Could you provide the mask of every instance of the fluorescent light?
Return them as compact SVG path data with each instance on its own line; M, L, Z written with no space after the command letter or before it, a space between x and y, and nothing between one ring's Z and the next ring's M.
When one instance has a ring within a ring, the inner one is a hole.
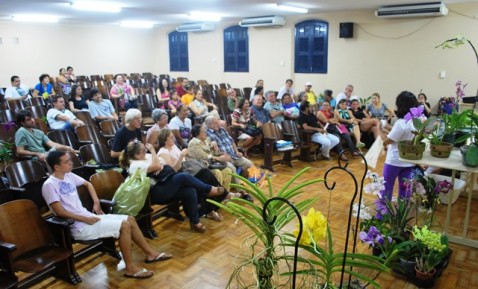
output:
M26 14L20 14L22 15L17 15L13 16L13 21L20 22L33 22L52 23L57 23L59 20L59 18L55 16L49 15L44 15Z
M193 20L204 21L212 21L216 22L221 20L221 15L215 13L201 12L192 12L188 14L189 18Z
M122 27L137 28L151 28L155 25L154 24L153 22L143 21L121 21L120 24Z
M282 10L293 12L302 13L307 13L309 9L297 7L285 5L279 4L277 4L277 8L281 9Z
M91 11L96 12L98 12L119 13L121 11L121 7L117 4L111 3L106 3L90 1L77 1L79 2L75 2L71 3L71 5L74 9Z

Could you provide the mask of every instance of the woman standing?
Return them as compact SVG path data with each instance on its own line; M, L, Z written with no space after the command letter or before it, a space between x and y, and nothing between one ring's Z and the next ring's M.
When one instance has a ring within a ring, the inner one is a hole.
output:
M134 89L128 84L124 80L122 74L116 74L115 77L115 83L112 87L110 91L110 97L113 99L119 99L119 105L126 110L130 108L137 108L137 97L134 93Z
M392 198L394 186L397 177L399 182L399 190L398 192L400 197L410 197L403 182L404 179L410 180L414 164L400 161L399 159L398 142L405 140L412 140L414 135L413 135L412 130L414 129L412 121L405 121L404 116L409 113L411 108L419 106L416 96L412 92L404 91L398 95L396 99L397 115L398 119L394 124L387 136L381 136L384 140L384 146L387 146L387 153L383 171L383 176L385 180L385 189L382 195L391 200Z
M89 110L89 100L82 97L82 90L81 86L77 85L73 85L71 88L71 95L69 101L69 107L72 112L75 112L85 110Z

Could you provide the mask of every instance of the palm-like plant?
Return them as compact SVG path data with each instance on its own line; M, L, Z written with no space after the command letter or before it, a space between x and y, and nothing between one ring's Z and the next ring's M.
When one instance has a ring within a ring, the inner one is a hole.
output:
M251 264L255 266L256 281L259 288L274 288L273 280L273 275L278 273L278 260L289 260L283 256L277 256L278 247L283 248L282 241L282 235L278 232L297 216L294 210L287 203L276 201L272 201L265 209L266 215L275 218L273 223L269 222L263 218L263 209L268 200L275 197L291 200L303 193L304 188L324 180L318 178L306 181L294 186L291 185L310 168L307 167L291 178L278 192L274 194L270 179L267 177L269 191L265 192L248 180L238 175L233 176L242 180L245 185L231 184L233 186L246 191L254 197L257 202L253 203L240 199L236 199L225 204L218 203L211 200L207 200L235 216L252 230L251 231L255 234L251 237L256 239L251 243L252 255L236 268L232 275L228 285L230 287L234 279L240 280L240 275L244 268ZM309 198L293 203L299 213L310 207L319 198ZM262 243L263 251L259 251L256 247L258 243ZM279 237L278 245L274 243L276 237Z

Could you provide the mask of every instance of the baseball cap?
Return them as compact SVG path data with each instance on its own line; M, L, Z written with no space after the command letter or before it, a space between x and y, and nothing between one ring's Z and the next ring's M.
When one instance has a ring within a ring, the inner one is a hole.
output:
M312 86L312 83L310 82L306 82L306 84L304 85L308 86Z

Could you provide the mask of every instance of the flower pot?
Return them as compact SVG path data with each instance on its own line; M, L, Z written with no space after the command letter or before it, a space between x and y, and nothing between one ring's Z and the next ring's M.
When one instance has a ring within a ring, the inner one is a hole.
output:
M453 144L451 143L443 142L440 144L431 144L430 147L431 155L435 157L442 158L448 158L453 148Z
M398 260L401 270L403 270L403 273L409 275L414 275L415 273L416 261L414 260L408 260L403 258L399 258Z
M470 167L474 167L478 166L478 159L473 158L475 157L470 157L470 152L467 150L469 150L471 145L470 146L466 145L464 145L460 147L460 149L462 156L462 162L464 166ZM475 144L474 146L476 146Z
M443 138L443 142L445 142L450 143L454 145L455 143L456 138L456 134L455 133L451 133L449 134L444 134Z
M434 276L436 272L436 269L434 268L429 272L422 272L416 267L415 266L416 277L422 280L429 280L433 279Z
M400 141L398 145L399 153L400 157L404 159L417 160L421 159L423 155L423 153L425 149L425 145L424 143L420 143L415 145L413 144L409 141Z

